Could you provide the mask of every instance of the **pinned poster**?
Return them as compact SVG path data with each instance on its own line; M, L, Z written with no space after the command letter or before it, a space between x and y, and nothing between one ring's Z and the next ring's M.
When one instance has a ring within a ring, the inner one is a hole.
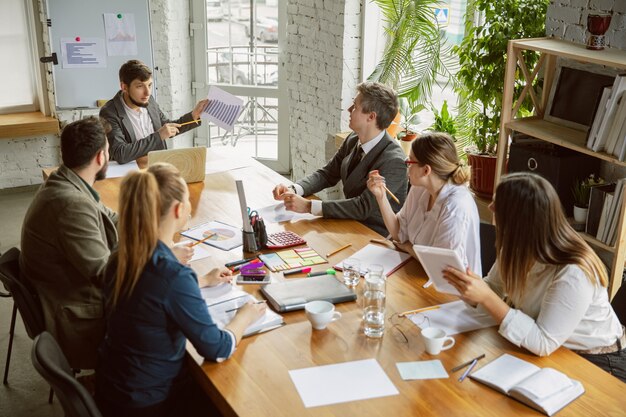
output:
M103 13L104 18L106 42L108 56L122 56L137 55L137 49L136 30L134 16L132 13Z
M201 118L209 120L219 127L229 131L233 130L234 124L242 113L243 107L243 100L215 86L210 86L207 98L209 101L201 113Z
M102 38L83 38L77 36L74 38L60 38L61 45L62 65L63 68L106 68L106 55L104 41Z

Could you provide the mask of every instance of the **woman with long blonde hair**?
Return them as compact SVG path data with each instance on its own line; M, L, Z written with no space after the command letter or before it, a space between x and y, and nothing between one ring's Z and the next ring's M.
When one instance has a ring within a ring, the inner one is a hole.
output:
M369 190L375 197L380 209L386 227L396 246L414 256L413 244L454 249L464 263L479 274L482 272L480 255L479 218L477 207L467 185L470 178L470 168L460 161L452 138L444 133L430 132L412 141L409 157L406 161L411 187L404 205L398 213L394 213L386 196L385 179L374 170L370 173L367 185Z
M171 250L175 233L184 228L191 212L188 188L177 169L168 164L157 164L144 171L128 174L121 184L118 225L119 239L118 251L112 256L108 268L109 284L106 290L108 315L106 336L100 348L96 395L96 400L105 416L121 417L126 415L143 416L195 415L198 395L184 365L185 346L187 338L206 360L221 361L231 356L245 329L265 312L265 304L246 304L223 331L212 320L199 289L198 279L194 271L177 260ZM232 279L230 273L216 268L204 278L204 284L215 284Z
M536 174L516 173L504 177L497 188L490 208L495 216L497 261L485 280L471 272L448 268L444 273L449 282L457 288L465 301L480 306L492 315L499 324L499 333L516 345L523 347L540 356L547 356L561 346L569 348L626 382L626 338L623 328L609 302L607 288L607 275L605 267L597 255L567 221L558 196L549 182Z

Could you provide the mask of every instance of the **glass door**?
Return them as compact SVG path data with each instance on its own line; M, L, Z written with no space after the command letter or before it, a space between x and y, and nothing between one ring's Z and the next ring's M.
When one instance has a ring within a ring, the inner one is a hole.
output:
M274 0L193 0L192 6L194 45L194 88L197 100L206 97L209 86L214 85L241 98L244 103L244 109L233 131L228 132L210 123L197 130L198 141L210 147L234 147L240 155L252 156L279 172L287 173L289 169L289 158L288 117L286 106L285 88L281 85L281 60L280 47L282 43L285 2Z

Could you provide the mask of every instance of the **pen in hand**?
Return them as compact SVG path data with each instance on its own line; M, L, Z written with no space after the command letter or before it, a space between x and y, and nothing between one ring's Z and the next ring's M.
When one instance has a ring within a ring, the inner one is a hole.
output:
M231 309L224 311L227 313L240 310L242 308L247 304L243 304L243 305L236 308ZM252 304L257 304L266 303L266 300L261 300L263 301L257 301Z

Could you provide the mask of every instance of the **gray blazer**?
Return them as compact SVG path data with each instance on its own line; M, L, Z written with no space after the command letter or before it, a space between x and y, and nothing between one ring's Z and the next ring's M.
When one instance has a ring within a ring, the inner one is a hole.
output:
M175 121L168 120L161 111L157 103L152 96L150 97L147 110L153 125L155 132L146 138L136 138L132 125L128 118L124 107L122 91L119 91L114 98L108 101L102 108L99 115L110 123L112 130L108 135L110 159L122 164L129 162L145 155L149 152L155 150L161 150L167 148L165 141L161 139L158 131L165 123L182 123L194 120L190 111ZM179 128L179 135L200 125L201 123L195 124L193 123Z
M345 218L357 220L384 236L388 234L374 195L367 188L368 173L373 170L377 170L385 178L387 188L397 196L401 203L400 205L389 199L394 212L399 211L406 197L408 185L407 180L407 170L404 162L406 156L399 145L386 133L377 145L365 155L352 172L348 172L350 161L355 153L359 137L353 132L346 139L340 148L326 166L297 182L304 190L304 195L310 195L337 184L341 179L343 186L344 200L323 201L323 213L325 218Z
M92 369L96 366L97 349L104 336L105 324L102 289L104 272L110 254L117 246L118 238L116 228L117 214L96 200L86 183L70 169L62 165L57 171L53 172L36 195L27 212L22 229L20 266L23 277L31 282L38 291L43 310L46 329L52 333L60 345L72 368L81 369Z

